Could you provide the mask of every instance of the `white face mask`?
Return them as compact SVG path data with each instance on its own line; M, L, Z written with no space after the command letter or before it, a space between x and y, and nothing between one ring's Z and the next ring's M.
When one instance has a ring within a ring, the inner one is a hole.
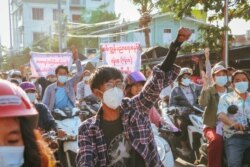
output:
M90 76L85 76L83 79L84 82L88 82L90 78Z
M57 80L57 78L55 77L51 78L48 80L51 82L56 82Z
M16 78L16 80L20 83L18 84L22 83L22 79L20 78Z
M119 88L115 87L110 89L109 89L103 93L103 101L109 108L113 109L117 109L121 103L124 96L123 91Z
M0 166L3 167L19 167L23 165L24 161L24 146L0 146Z
M33 84L34 83L38 80L35 78L30 80Z
M27 93L28 98L29 98L32 103L35 102L36 98L36 97L35 93Z
M188 78L183 79L185 78L182 79L182 84L185 86L189 86L191 82L192 81Z

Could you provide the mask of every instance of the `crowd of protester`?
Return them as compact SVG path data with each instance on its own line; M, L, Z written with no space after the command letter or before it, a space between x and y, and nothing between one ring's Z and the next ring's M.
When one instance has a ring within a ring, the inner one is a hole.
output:
M163 166L158 154L151 127L151 122L160 128L162 119L160 111L155 106L160 98L165 100L168 106L174 106L191 108L196 105L204 107L203 120L204 127L203 132L208 144L208 167L221 167L223 162L223 152L225 151L228 167L240 167L245 149L250 148L250 134L231 134L232 129L242 131L249 127L250 110L249 77L246 72L231 67L227 68L221 62L211 65L209 58L209 49L205 49L205 71L201 71L202 85L195 84L191 79L193 72L189 67L179 67L174 64L178 52L183 42L187 41L192 32L188 29L181 28L175 41L171 43L169 51L162 63L147 71L145 75L138 71L130 73L124 78L123 73L114 67L106 66L99 67L93 72L83 69L77 54L73 54L72 58L76 64L77 72L71 76L67 66L59 66L45 77L23 77L20 71L16 70L1 73L0 88L0 166L36 166L49 167L55 166L55 160L51 151L41 137L41 133L52 130L56 131L59 137L65 136L66 132L59 128L51 112L56 109L71 108L77 107L85 100L99 102L100 106L97 115L83 122L79 128L78 137L78 143L79 149L76 160L77 166L129 166L133 167L150 166ZM184 155L190 154L190 148L188 140L187 128L191 123L188 117L188 109L176 117L176 125L182 132L180 136L181 144L180 152ZM237 106L238 110L236 114L228 114L228 108L232 105ZM119 155L114 154L116 150L122 151ZM121 143L125 148L121 150L120 145Z

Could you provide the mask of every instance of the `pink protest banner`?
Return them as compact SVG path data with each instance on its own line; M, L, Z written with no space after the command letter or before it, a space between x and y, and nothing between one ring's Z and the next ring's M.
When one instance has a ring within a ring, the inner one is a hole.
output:
M103 64L112 66L117 68L121 70L123 74L128 74L134 71L139 71L141 67L141 47L139 43L133 43L127 42L129 43L123 42L125 43L104 43L100 45L100 50L102 54L102 56Z
M46 77L49 73L53 73L55 70L57 66L62 65L67 66L69 69L71 66L73 61L72 58L72 53L45 53L31 52L30 55L31 55L30 64L31 68L32 76L37 77Z

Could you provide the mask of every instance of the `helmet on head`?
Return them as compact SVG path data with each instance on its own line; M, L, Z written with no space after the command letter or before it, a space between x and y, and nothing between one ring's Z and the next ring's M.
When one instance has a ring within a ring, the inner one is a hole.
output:
M146 79L144 75L140 71L137 71L133 72L127 75L126 79L125 80L126 87L128 86L132 86L134 84L141 82L146 82Z
M17 70L14 70L10 72L10 78L14 78L19 77L21 78L22 77L21 72Z
M7 117L26 117L31 119L28 119L33 127L36 127L37 119L37 112L29 100L25 92L19 87L13 84L8 81L5 81L0 79L0 118Z
M36 91L36 89L35 85L31 82L23 82L19 85L24 91L28 90L32 90Z
M183 67L185 68L181 68L180 72L177 78L181 77L182 75L187 74L192 75L193 73L192 69L191 69L187 67Z

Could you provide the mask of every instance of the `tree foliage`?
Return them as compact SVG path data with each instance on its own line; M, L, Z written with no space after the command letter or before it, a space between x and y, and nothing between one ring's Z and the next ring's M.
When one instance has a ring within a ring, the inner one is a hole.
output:
M143 30L145 37L145 43L147 48L151 47L150 46L150 34L149 36L150 31L148 27L152 19L151 14L151 13L158 2L154 2L153 0L131 0L133 3L134 4L138 7L138 11L139 11L141 16L139 20L139 27L142 28L146 28Z
M207 19L209 23L222 20L224 17L224 0L183 0L179 1L173 0L159 0L158 6L162 12L174 12L177 19L180 19L186 16L192 16L192 10L198 8L202 11L211 13ZM193 45L195 50L203 49L205 47L210 47L211 50L218 51L222 51L223 47L224 33L227 30L231 32L229 27L221 27L204 24L199 27L200 33L200 38L202 42L197 42L196 45ZM235 18L241 18L245 20L250 20L250 0L228 0L228 22ZM231 33L229 36L229 41L233 40Z

